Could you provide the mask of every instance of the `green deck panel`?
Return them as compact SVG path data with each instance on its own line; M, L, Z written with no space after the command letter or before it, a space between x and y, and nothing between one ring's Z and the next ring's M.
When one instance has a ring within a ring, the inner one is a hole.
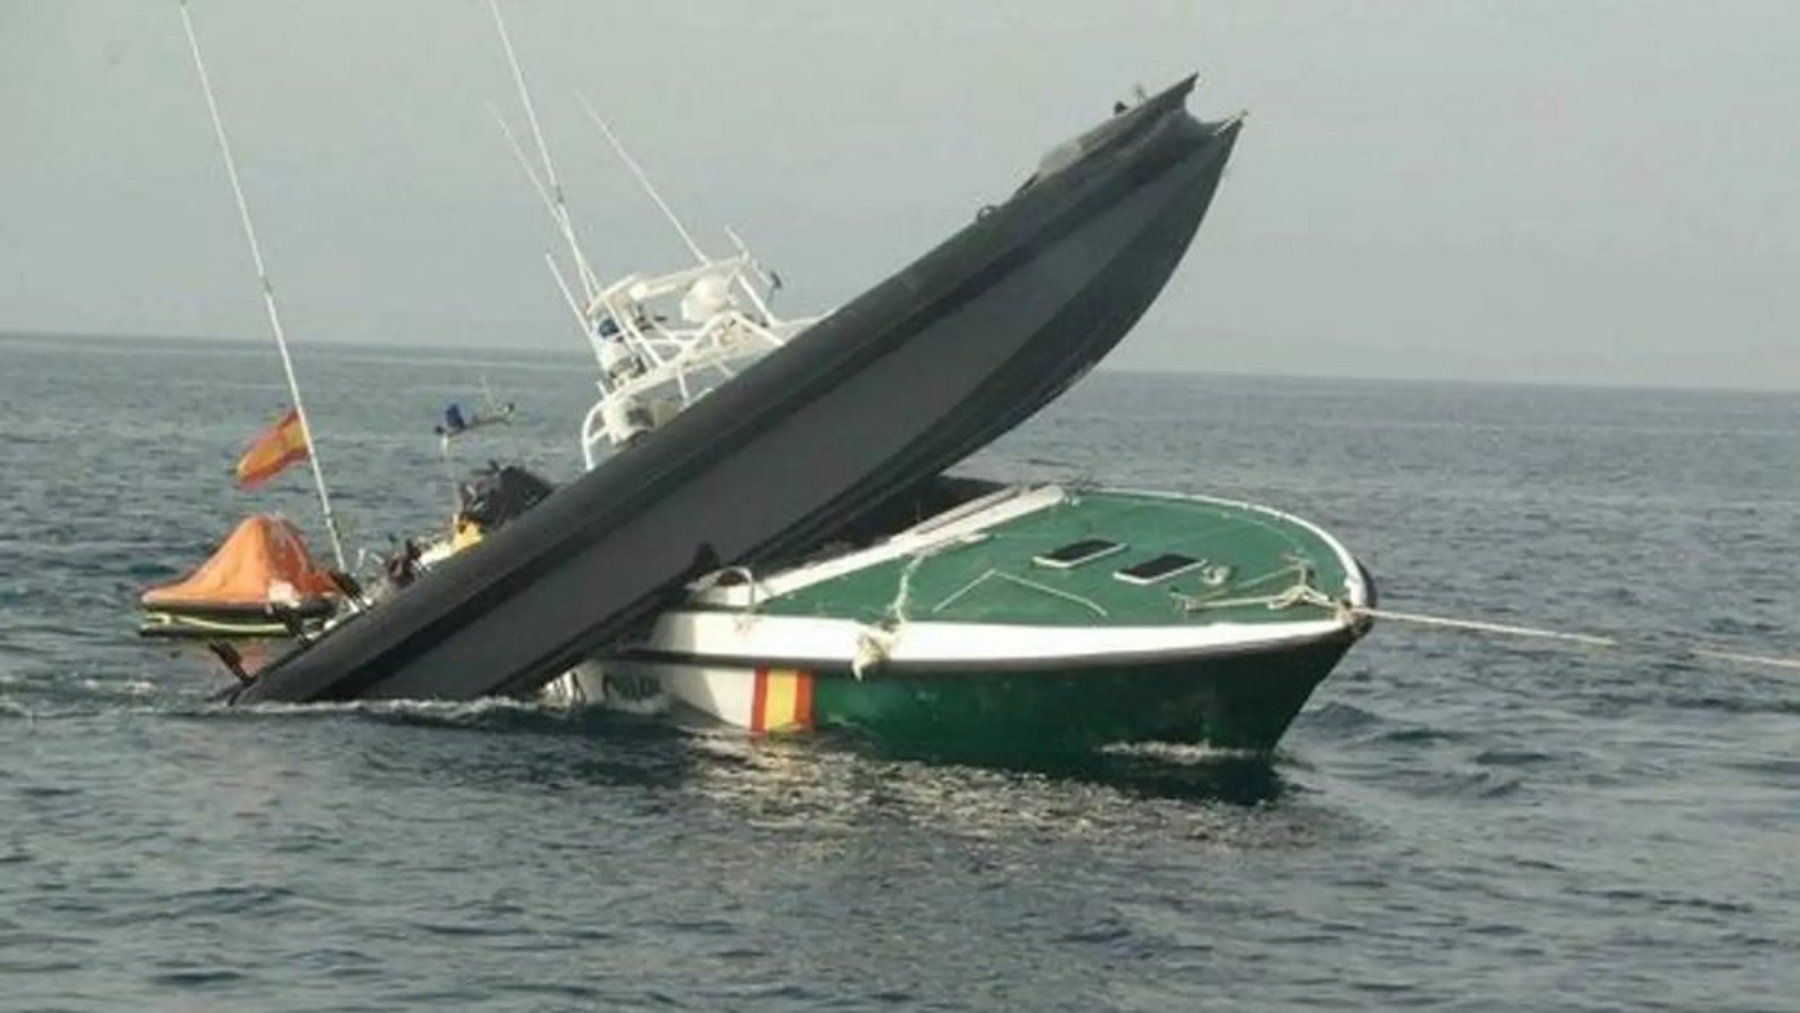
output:
M1328 543L1311 530L1260 511L1227 505L1115 492L1089 493L990 528L986 540L943 548L919 561L905 556L758 603L764 614L845 618L871 623L889 621L905 569L912 568L903 612L908 621L1028 623L1046 625L1197 625L1212 622L1267 622L1325 618L1330 611L1315 605L1273 610L1261 605L1186 612L1170 593L1240 597L1278 593L1295 584L1293 573L1247 588L1244 582L1278 571L1295 555L1312 562L1315 587L1334 597L1341 597L1347 576L1344 565ZM1235 574L1222 589L1205 588L1195 571L1144 587L1115 579L1114 571L1169 551L1231 565ZM1128 549L1068 571L1033 565L1032 557L1092 536L1125 543ZM1082 604L992 576L968 592L951 598L990 569L1082 597L1106 610L1104 617Z
M1347 650L1352 638L1349 632L1299 647L1230 657L1045 672L896 674L876 672L859 680L847 672L821 672L815 677L813 702L816 727L852 730L883 741L995 755L1055 754L1089 750L1113 743L1159 741L1266 753L1273 748L1311 694Z

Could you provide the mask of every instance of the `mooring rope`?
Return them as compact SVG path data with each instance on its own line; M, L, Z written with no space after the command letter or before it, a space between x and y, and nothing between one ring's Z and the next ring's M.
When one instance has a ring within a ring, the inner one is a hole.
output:
M1556 641L1606 649L1632 650L1730 662L1737 664L1800 671L1800 658L1788 658L1694 646L1672 649L1658 645L1639 644L1615 636L1363 606L1332 598L1312 585L1310 570L1302 568L1297 581L1283 591L1265 595L1229 598L1172 594L1187 612L1260 605L1274 611L1305 605L1334 610L1342 620L1378 620L1496 635ZM1290 566L1215 592L1242 589L1296 569Z
M895 596L884 611L891 617L889 627L903 626L908 620L906 612L911 593L911 581L916 572L929 556L934 554L928 550L913 554L901 570Z
M1312 583L1314 575L1311 565L1303 560L1295 560L1280 568L1254 577L1232 582L1194 596L1171 588L1170 594L1185 611L1190 612L1261 605L1272 610L1283 610L1303 603L1333 609L1341 609L1343 604L1318 590ZM1260 595L1225 597L1228 592L1240 592L1292 573L1296 576L1294 582L1282 590Z
M1343 611L1355 616L1435 627L1511 636L1553 640L1607 649L1639 651L1645 653L1722 661L1742 665L1800 671L1800 659L1729 651L1697 646L1670 648L1666 646L1628 641L1617 637L1398 611L1363 607L1347 607Z
M1353 615L1382 620L1411 623L1421 625L1511 636L1565 641L1599 647L1621 647L1620 641L1611 637L1526 626L1447 617L1384 609L1352 606L1344 610Z
M1743 664L1774 667L1795 670L1800 670L1800 659L1795 659L1722 651L1704 648L1690 648L1689 653L1695 656L1730 661Z
M852 659L852 674L860 680L868 669L886 662L909 622L907 611L912 593L911 584L913 577L926 560L946 548L938 544L913 553L901 569L895 595L883 612L888 617L884 622L860 624Z

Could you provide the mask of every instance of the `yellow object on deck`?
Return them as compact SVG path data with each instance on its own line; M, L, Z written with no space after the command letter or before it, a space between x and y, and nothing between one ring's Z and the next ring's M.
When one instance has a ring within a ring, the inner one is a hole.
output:
M459 552L481 541L483 534L481 528L476 523L459 517L454 522L452 545L453 552Z

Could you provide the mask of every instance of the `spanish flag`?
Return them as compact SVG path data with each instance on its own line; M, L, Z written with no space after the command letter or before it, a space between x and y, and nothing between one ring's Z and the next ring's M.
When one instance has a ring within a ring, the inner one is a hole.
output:
M277 474L290 464L307 459L309 455L309 444L306 432L297 410L290 408L275 424L261 434L237 462L235 476L236 485L241 488L252 488Z

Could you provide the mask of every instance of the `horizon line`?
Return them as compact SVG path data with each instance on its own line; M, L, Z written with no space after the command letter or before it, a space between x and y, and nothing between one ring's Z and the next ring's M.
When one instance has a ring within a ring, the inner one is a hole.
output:
M1148 376L1173 374L1227 378L1409 385L1448 385L1484 387L1653 391L1692 393L1732 393L1762 395L1800 395L1800 386L1755 386L1737 382L1686 384L1659 381L1619 380L1498 379L1443 376L1407 376L1288 371L1264 371L1215 367L1110 365L1103 361L1095 366L1095 372ZM330 337L305 339L306 346L321 346L335 351L411 351L435 348L457 352L528 353L587 360L588 350L548 344L494 344L476 340L453 340L439 344L401 339L360 340ZM0 339L68 340L115 345L133 342L163 342L173 344L251 346L268 342L269 338L215 334L178 335L163 333L112 334L70 330L15 330L0 328Z

